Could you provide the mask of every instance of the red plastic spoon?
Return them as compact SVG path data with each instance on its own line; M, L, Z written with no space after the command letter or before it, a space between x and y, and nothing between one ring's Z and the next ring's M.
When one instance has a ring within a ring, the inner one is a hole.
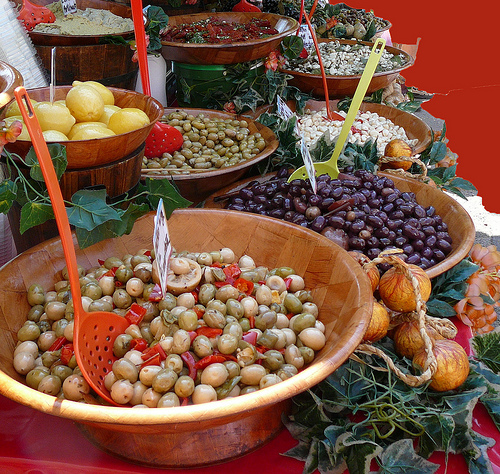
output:
M29 0L23 0L23 6L18 14L18 18L28 31L31 31L37 24L42 23L53 23L56 19L54 13L49 9L45 7L31 3Z
M68 271L74 311L74 334L73 341L76 359L83 376L96 393L111 404L121 406L114 402L104 384L104 377L111 371L113 363L118 358L113 355L113 343L118 335L124 333L129 324L127 320L115 313L100 311L90 313L83 310L76 255L71 231L61 191L48 148L43 136L41 128L35 114L30 100L25 89L21 86L15 89L15 96L31 138L44 177L51 201L62 244Z
M250 3L246 0L241 0L240 2L235 5L232 9L233 12L261 12L261 10L256 6Z

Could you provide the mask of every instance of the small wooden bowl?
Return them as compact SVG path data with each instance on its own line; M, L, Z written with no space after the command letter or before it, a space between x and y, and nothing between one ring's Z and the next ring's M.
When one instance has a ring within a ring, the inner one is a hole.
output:
M232 114L216 110L187 108L177 109L165 109L165 116L176 110L182 110L196 116L201 113L208 117L227 119L226 118L244 119L248 122L248 126L251 133L261 133L266 142L266 148L260 153L251 159L232 166L215 170L201 171L194 171L189 174L169 174L166 169L161 175L157 175L150 172L142 172L142 178L163 179L171 179L177 186L182 196L195 203L199 203L207 197L222 187L233 183L244 176L247 171L254 165L269 157L277 148L279 144L278 140L274 133L267 127L245 116L235 116Z
M406 59L405 65L396 69L386 72L378 72L374 74L367 91L367 95L384 88L396 79L400 72L413 65L414 61L413 57L401 49L386 45L385 50L396 55L402 54ZM324 91L323 80L321 74L314 75L290 70L282 68L281 71L294 77L289 81L289 85L294 86L304 92L319 98L324 98ZM329 98L336 98L353 97L361 77L361 74L357 75L342 76L326 75ZM352 40L341 40L319 39L318 42L327 42L338 41L342 44L363 44L371 47L374 43Z
M29 388L12 366L17 331L26 320L29 307L26 296L27 288L37 282L48 291L57 280L56 275L65 265L60 239L52 239L21 254L0 269L0 350L0 393L15 401L46 413L74 420L86 436L98 447L127 461L158 467L191 467L220 463L246 454L272 439L282 428L281 415L290 409L290 398L320 382L339 367L360 343L371 318L373 296L369 281L364 271L347 253L324 237L304 228L266 217L220 210L191 209L175 211L168 222L170 238L177 250L206 251L228 246L238 255L249 254L260 265L272 267L288 265L305 278L306 286L310 288L326 328L327 343L310 366L286 381L244 396L198 405L156 409L112 407L85 404L56 398ZM119 256L152 246L154 212L139 220L130 235L105 241L77 252L78 263L87 268L96 265L98 260L114 255Z
M421 153L430 145L432 140L431 133L431 128L422 120L416 116L395 107L388 106L381 104L366 102L362 102L359 110L363 112L367 111L375 113L382 117L389 119L396 125L402 127L410 140L417 139L418 141L412 148L415 153ZM326 101L309 100L306 104L305 109L315 112L326 108ZM339 100L333 100L329 102L331 111L338 111L337 105Z
M3 112L6 108L14 99L14 90L19 86L23 85L23 80L22 76L19 71L4 61L0 61L0 96L0 118L1 120ZM4 97L3 94L7 94Z
M120 107L135 107L144 111L150 119L150 124L136 130L114 136L96 139L84 140L71 140L60 143L66 147L68 169L88 168L114 162L126 157L136 150L144 143L154 124L163 114L163 107L156 99L134 91L109 87L115 98L115 104ZM5 146L7 150L24 157L32 145L31 141L18 140ZM48 101L50 96L50 88L44 88L32 89L27 91L30 98L37 101ZM57 86L55 89L54 100L64 99L71 86Z
M100 35L62 35L30 31L28 33L34 45L49 46L71 46L94 45L99 44L101 40L109 35L102 34ZM88 8L107 10L114 14L123 18L132 18L132 11L130 7L122 4L111 1L99 0L76 0L76 5L79 10L84 10ZM114 34L113 36L120 36L126 39L131 38L134 34L133 28L132 30L121 33ZM36 5L45 6L54 2L52 0L31 0ZM22 5L22 0L14 0L18 5Z
M277 48L283 38L294 33L298 27L298 22L291 18L269 13L243 12L203 12L198 14L169 16L169 25L174 26L187 23L193 23L213 17L229 22L246 23L252 18L269 20L272 26L276 28L280 33L271 37L244 42L237 42L229 44L206 44L182 43L162 41L162 54L165 59L190 64L230 64L246 62L266 57L271 51Z
M425 207L432 205L448 226L448 231L453 241L451 253L442 261L426 270L429 277L433 278L449 270L467 256L475 241L475 229L472 219L464 208L455 200L436 188L411 178L406 178L383 172L379 174L390 177L401 192L415 192L417 202ZM262 177L253 177L222 189L208 198L204 204L204 208L219 209L224 208L226 202L215 198L238 190L246 186L252 180L266 181L272 174Z

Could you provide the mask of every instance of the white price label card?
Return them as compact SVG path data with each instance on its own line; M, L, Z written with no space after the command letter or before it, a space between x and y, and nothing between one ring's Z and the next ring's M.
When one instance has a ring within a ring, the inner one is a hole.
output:
M158 206L157 213L155 217L155 222L153 238L153 245L160 283L163 295L167 294L167 280L170 257L172 253L172 246L168 231L167 219L162 198L160 200Z
M304 49L309 50L314 47L314 42L309 28L307 24L302 24L300 27L299 31L299 35L302 39L304 44Z
M310 182L312 189L315 194L317 193L317 186L316 181L314 164L304 139L301 137L300 143L301 151L306 171L309 177Z
M61 0L62 10L64 15L75 13L77 12L77 9L76 0Z
M277 99L277 113L283 120L287 120L291 118L291 117L295 115L283 99L278 94ZM296 134L299 134L298 124L296 120L294 130Z

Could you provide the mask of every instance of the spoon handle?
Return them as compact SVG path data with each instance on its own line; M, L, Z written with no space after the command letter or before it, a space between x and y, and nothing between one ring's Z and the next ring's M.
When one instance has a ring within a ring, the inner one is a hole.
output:
M343 148L357 113L365 96L367 90L386 44L385 39L379 38L375 41L352 100L343 125L335 146L334 150L329 162L336 162Z
M53 209L62 244L69 275L72 296L74 305L81 304L81 295L78 270L76 257L71 230L67 214L58 180L47 145L43 136L41 128L28 95L24 87L20 86L15 89L14 93L25 124L27 128L45 180Z

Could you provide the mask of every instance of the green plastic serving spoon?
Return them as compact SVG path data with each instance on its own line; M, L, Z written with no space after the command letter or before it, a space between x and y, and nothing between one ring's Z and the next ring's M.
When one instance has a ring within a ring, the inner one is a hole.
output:
M331 157L327 161L315 163L313 165L317 176L324 174L330 175L333 179L337 178L339 173L337 161L348 137L348 135L367 90L385 47L385 40L379 37L374 44L357 87L333 152ZM289 181L296 179L304 179L308 178L306 166L302 166L293 172L290 177Z

